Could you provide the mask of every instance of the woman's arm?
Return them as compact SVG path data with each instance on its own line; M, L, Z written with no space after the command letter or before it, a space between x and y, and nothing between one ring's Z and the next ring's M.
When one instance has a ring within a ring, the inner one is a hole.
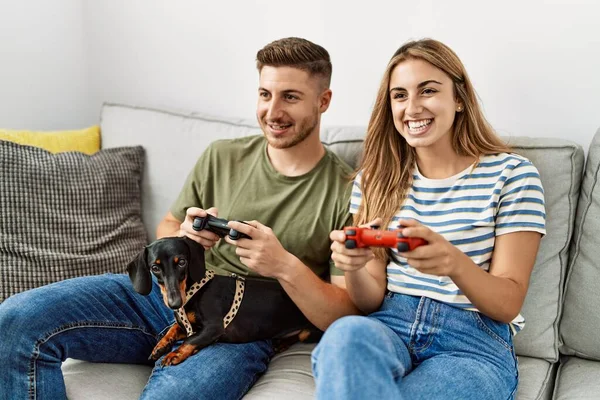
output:
M528 289L530 276L533 269L541 238L541 233L530 231L522 231L501 235L496 238L489 274L476 265L465 255L465 265L457 269L451 278L478 310L491 318L504 322L511 322L520 312Z
M420 237L428 241L428 245L419 247L411 252L401 253L412 267L424 273L440 276L448 276L478 310L489 317L502 322L510 322L519 314L527 292L529 281L541 239L541 234L533 231L522 231L496 236L490 269L486 272L473 262L469 257L439 234L413 220L403 220L398 223L408 227L403 230L404 237Z
M358 270L345 272L346 286L349 296L353 302L363 313L368 314L378 310L382 303L385 293L387 280L386 277L386 264L383 260L373 259L366 264L365 267Z
M332 258L335 263L336 267L344 271L345 275L345 286L351 299L358 309L367 314L377 310L380 306L384 298L386 287L386 263L382 260L375 259L371 250L367 248L345 249L345 235L343 231L334 231L330 234L332 254Z

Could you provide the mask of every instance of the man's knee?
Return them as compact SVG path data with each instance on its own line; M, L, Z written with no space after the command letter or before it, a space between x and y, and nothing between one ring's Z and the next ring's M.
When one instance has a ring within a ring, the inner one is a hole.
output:
M14 349L20 345L32 344L28 342L28 337L33 338L32 333L32 325L38 317L32 308L22 305L27 304L30 293L24 292L12 296L5 300L0 306L0 330L2 337L2 345L9 349ZM0 357L6 356L10 352L4 351Z
M20 302L19 299L23 294L21 293L10 297L0 304L0 330L3 334L3 336L7 335L7 332L11 332L18 322L18 320L23 316L20 312L19 307Z

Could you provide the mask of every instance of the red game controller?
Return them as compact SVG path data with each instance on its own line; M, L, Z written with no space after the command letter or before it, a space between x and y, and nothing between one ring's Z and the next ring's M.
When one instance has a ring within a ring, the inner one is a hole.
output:
M344 232L346 236L345 247L349 249L369 247L386 247L395 248L400 252L411 251L420 246L428 244L428 242L421 238L411 237L404 237L401 232L402 226L395 230L379 230L377 225L370 227L345 227Z

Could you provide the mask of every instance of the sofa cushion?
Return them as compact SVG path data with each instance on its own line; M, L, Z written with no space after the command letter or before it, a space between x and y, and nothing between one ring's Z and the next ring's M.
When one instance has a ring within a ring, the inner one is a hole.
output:
M151 367L143 365L92 363L71 359L67 359L62 366L67 392L67 397L71 400L85 400L108 399L131 400L138 399L152 371ZM310 354L315 345L298 343L273 358L266 373L260 378L243 399L251 399L274 400L283 398L290 400L313 399L315 386L311 371Z
M314 398L315 384L312 372L310 355L316 344L308 344L300 343L293 346L288 350L277 355L271 360L267 372L262 376L258 380L243 399L265 399L310 400Z
M78 152L52 154L43 149L0 140L0 301L15 293L68 278L111 272L124 272L127 264L147 242L141 216L141 202L140 184L143 165L143 149L139 147L113 149L99 152L91 156Z
M68 400L89 400L106 399L135 400L139 399L141 393L152 371L152 367L144 365L104 363L92 363L79 360L67 359L62 366L62 370L66 387L66 392Z
M83 400L110 399L131 400L138 399L152 371L151 367L142 365L91 363L78 360L67 359L62 367L69 400ZM269 400L281 399L292 400L309 400L314 398L315 384L312 374L310 354L316 345L299 343L294 345L289 349L275 356L271 361L267 371L254 385L244 397L244 399ZM519 357L519 384L516 400L543 400L550 399L552 394L555 368L548 361L527 357Z
M11 130L0 129L0 140L6 140L25 145L29 145L43 148L53 153L72 151L79 151L88 154L92 154L96 152L100 149L100 131L99 126L93 126L88 128L79 130L57 131L40 132Z
M522 356L518 356L519 372L519 382L516 399L519 400L549 400L552 396L554 386L555 364L550 363L545 360Z
M584 152L580 145L566 140L543 138L511 137L507 140L515 152L529 158L539 171L544 191L547 218L546 223L547 233L541 242L534 269L531 277L529 289L521 313L525 317L526 323L524 329L517 334L514 339L517 355L542 358L552 362L558 361L558 326L562 301L562 290L568 262L569 251L584 162Z
M572 245L570 266L566 282L564 309L560 329L563 344L560 349L562 353L600 360L600 314L598 310L600 306L600 297L598 288L600 283L600 262L598 258L600 243L600 187L598 183L600 167L600 130L598 130L590 146L583 180L575 225L575 233Z
M595 400L600 399L600 381L598 378L600 375L600 363L596 361L585 360L575 357L563 357L557 372L554 394L553 400Z

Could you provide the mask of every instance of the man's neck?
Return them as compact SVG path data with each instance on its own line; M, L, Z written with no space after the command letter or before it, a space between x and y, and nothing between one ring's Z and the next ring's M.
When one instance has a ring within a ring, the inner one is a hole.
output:
M300 143L290 148L282 149L277 149L267 145L267 152L270 162L276 171L285 176L291 177L304 175L309 172L315 167L325 154L325 148L321 142L318 131L312 134Z

